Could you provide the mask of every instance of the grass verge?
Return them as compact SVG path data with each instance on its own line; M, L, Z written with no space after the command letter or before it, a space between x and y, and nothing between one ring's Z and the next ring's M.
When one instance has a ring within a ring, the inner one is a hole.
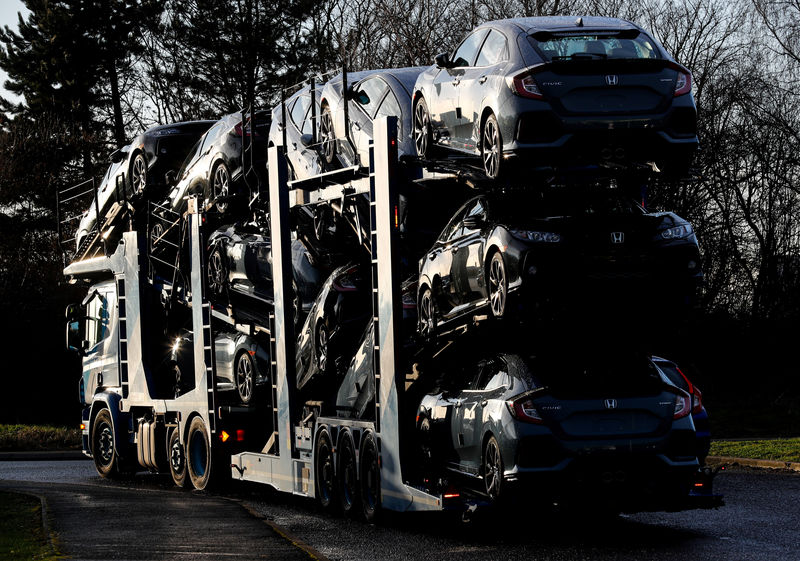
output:
M788 438L786 439L756 440L747 440L713 441L711 445L710 455L755 459L774 460L788 462L800 462L800 438Z
M42 523L41 503L39 499L26 495L0 491L0 559L11 561L47 561L59 559L57 553L53 551L48 538L44 533Z
M0 424L0 451L60 450L81 449L81 435L79 429L59 427L28 425L10 425Z

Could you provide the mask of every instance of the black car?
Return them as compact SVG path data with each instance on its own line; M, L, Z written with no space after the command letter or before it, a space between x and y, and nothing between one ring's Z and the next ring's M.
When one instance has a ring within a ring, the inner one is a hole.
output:
M244 184L245 167L242 162L242 147L246 137L252 140L253 162L255 167L265 173L266 169L266 141L269 124L267 112L256 112L253 120L249 118L243 123L241 113L235 113L224 116L205 133L190 150L177 175L177 183L170 193L167 206L180 213L186 208L185 196L196 194L201 195L207 202L215 202L216 209L221 213L227 212L230 197L236 195L250 195Z
M507 166L506 160L513 157L524 158L525 170L535 167L594 165L610 162L632 167L653 162L661 169L683 174L697 146L696 109L691 92L691 73L675 62L657 41L637 25L620 19L593 17L531 17L487 22L471 32L451 54L445 53L436 56L436 64L418 77L414 92L414 124L417 154L429 158L434 145L482 157L484 169L488 177L496 179Z
M208 238L207 284L212 302L225 307L231 306L244 320L248 318L265 324L268 313L274 303L272 268L272 247L268 229L259 222L247 222L222 227L212 233ZM293 317L295 328L299 328L312 305L325 278L325 272L316 265L316 260L301 241L293 240L291 247Z
M590 303L617 295L640 306L646 302L633 296L639 296L649 302L691 303L702 277L698 245L691 224L671 212L647 213L639 203L619 189L578 189L555 187L546 189L482 195L469 200L453 217L419 265L418 311L420 335L431 337L445 324L456 322L485 309L495 318L503 318L510 309L509 299L524 286L525 300L533 298L537 306L549 300Z
M711 439L709 417L704 405L701 392L697 386L692 383L675 362L653 355L652 361L670 380L673 384L688 393L692 400L692 418L695 426L697 443L697 456L700 463L704 464L709 452Z
M433 460L432 466L444 466L444 476L462 478L493 501L514 496L527 506L536 508L576 498L621 511L658 506L665 508L687 496L698 464L695 452L690 396L673 385L644 354L610 351L597 355L582 352L579 347L539 356L500 353L478 358L461 358L444 371L435 389L421 400L416 421L423 453Z
M322 387L334 391L358 345L360 336L371 315L372 309L369 286L370 276L363 273L368 268L352 263L334 270L323 285L298 336L296 355L297 387L301 390L309 386Z
M176 172L191 148L204 133L213 125L215 121L190 121L152 127L143 132L128 145L114 152L111 157L112 162L98 187L97 204L101 223L113 204L123 197L132 200L146 196L150 199L163 197L168 184L167 172ZM94 201L86 211L78 227L76 241L79 249L88 234L97 226L97 214Z

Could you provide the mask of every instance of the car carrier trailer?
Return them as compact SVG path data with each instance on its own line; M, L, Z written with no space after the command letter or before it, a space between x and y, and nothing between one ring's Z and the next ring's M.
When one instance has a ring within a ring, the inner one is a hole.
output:
M71 306L67 312L69 344L83 355L82 397L85 405L82 416L83 448L105 476L140 469L171 472L175 482L203 489L221 477L263 483L280 490L328 502L336 494L345 510L360 511L370 520L380 508L398 511L442 510L443 494L409 485L402 471L399 399L406 380L397 360L400 349L400 281L398 267L397 124L394 116L377 121L369 174L336 173L300 182L289 182L287 163L277 147L269 148L269 199L275 305L267 325L240 324L229 311L215 309L207 297L202 224L205 216L195 199L184 217L178 217L170 228L181 233L171 279L155 276L153 269L163 256L150 255L152 243L143 232L127 231L112 254L76 261L65 267L66 277L91 283L83 307ZM374 421L318 416L312 404L299 404L295 379L295 338L293 322L287 320L291 309L290 206L342 199L356 195L368 196L370 208L371 288L373 306L375 399ZM269 336L271 367L269 409L221 405L215 375L214 325L226 325L230 328ZM193 372L180 374L187 389L175 397L160 379L159 355L152 347L171 344L163 335L165 321L160 308L168 300L167 315L184 308L191 317ZM241 427L264 436L252 438Z

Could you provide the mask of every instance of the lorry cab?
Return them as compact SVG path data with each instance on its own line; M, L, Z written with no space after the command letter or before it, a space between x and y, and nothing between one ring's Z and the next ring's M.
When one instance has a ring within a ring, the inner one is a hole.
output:
M117 299L115 282L111 280L93 285L88 294L81 304L73 304L67 307L67 347L82 356L82 376L80 382L80 399L82 406L90 405L94 394L101 390L120 387L117 355L119 346Z

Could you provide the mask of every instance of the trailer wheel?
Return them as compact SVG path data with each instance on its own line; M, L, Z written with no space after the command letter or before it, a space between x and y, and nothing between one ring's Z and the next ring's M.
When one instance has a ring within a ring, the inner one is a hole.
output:
M336 481L334 467L333 451L330 437L327 429L321 429L318 435L315 452L315 474L316 494L323 509L332 511L336 503Z
M205 489L210 483L212 475L212 464L213 466L209 435L202 417L197 416L192 419L189 429L187 439L187 454L186 454L188 473L192 484L196 489L201 490Z
M357 475L357 469L355 452L353 443L349 433L345 433L340 441L338 457L336 477L337 485L337 492L341 509L346 515L352 514L359 501L359 489Z
M104 408L97 414L93 423L92 436L92 443L91 450L96 469L102 477L113 479L119 477L121 474L119 457L117 453L114 437L113 425L110 413L108 409Z
M178 427L171 430L168 442L167 451L169 462L170 473L176 486L181 487L187 487L187 473L186 458L183 445L180 442Z
M363 439L360 456L360 491L362 515L367 522L374 522L380 513L381 495L379 458L377 444L374 436L370 433Z

